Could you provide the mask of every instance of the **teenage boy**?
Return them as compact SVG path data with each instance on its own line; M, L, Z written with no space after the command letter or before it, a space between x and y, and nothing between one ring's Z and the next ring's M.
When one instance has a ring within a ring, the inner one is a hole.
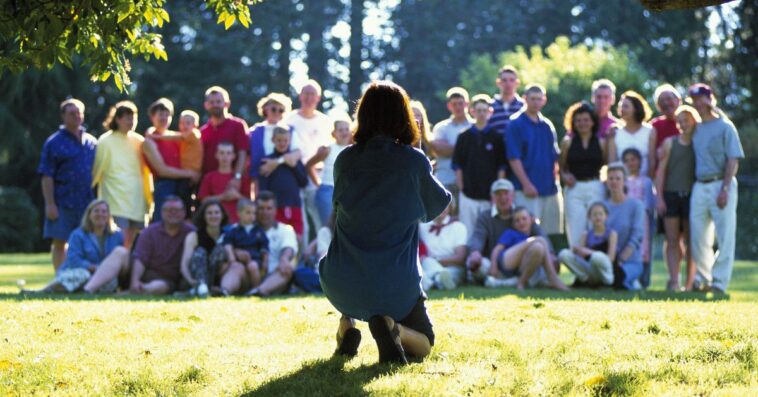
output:
M459 208L459 219L466 226L469 238L474 228L475 222L480 213L490 211L489 188L494 181L505 176L506 164L505 151L502 136L488 125L488 119L492 113L491 98L485 94L480 94L473 97L470 108L475 118L475 124L461 134L457 139L453 155L452 165L456 175L456 184L460 191Z
M198 195L199 200L203 202L214 199L220 201L226 212L232 224L238 222L238 218L236 208L238 200L244 198L250 198L250 184L247 175L242 175L240 187L241 192L233 187L229 182L236 178L232 167L235 157L235 146L229 142L220 142L216 148L216 160L218 164L218 169L205 174L201 183Z
M433 134L434 140L430 143L437 156L437 160L435 170L435 176L456 198L459 193L456 183L455 172L452 168L452 158L456 141L459 135L464 131L470 128L472 124L468 116L469 96L468 92L464 88L458 87L453 87L447 91L447 108L450 113L450 117L437 123L433 129ZM458 209L454 208L452 212L456 214Z
M516 69L510 65L504 65L499 71L496 83L500 91L499 95L496 95L492 103L493 113L489 120L488 125L500 134L504 134L507 126L510 122L511 116L521 110L525 103L518 97L517 90L520 83Z
M526 103L525 109L513 117L506 131L506 142L507 156L512 173L508 176L516 189L515 200L516 206L526 206L535 217L540 218L540 224L547 234L562 233L562 197L557 179L559 151L554 125L540 112L547 100L545 87L535 84L527 87L524 98Z

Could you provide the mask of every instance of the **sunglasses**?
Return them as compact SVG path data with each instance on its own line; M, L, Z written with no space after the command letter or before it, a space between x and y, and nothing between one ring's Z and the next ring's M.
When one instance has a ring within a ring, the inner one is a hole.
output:
M285 111L285 109L283 108L277 107L273 107L269 109L272 113L284 113Z

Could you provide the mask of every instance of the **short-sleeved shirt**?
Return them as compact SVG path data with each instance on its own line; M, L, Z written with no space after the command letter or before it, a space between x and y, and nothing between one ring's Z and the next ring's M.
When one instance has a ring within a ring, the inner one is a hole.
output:
M248 251L254 259L259 259L263 253L268 252L269 243L265 232L259 225L246 225L234 224L229 230L224 233L223 239L223 243L232 245L235 249L239 249Z
M557 184L555 176L555 164L559 155L556 132L552 123L540 113L537 122L533 121L524 111L514 116L506 131L506 148L508 160L520 159L522 163L525 173L538 192L539 196L548 196L557 194ZM516 190L522 190L523 186L515 174L511 173L508 177L514 185Z
M609 114L604 117L599 117L599 127L596 135L600 138L605 139L608 137L609 131L612 126L618 122L618 119Z
M234 177L233 173L222 173L218 171L213 171L204 175L198 192L198 198L201 200L209 196L221 195L225 191L228 184ZM220 201L228 216L231 223L236 223L238 219L236 208L238 200ZM250 197L250 181L247 175L243 174L240 181L240 193L245 197Z
M178 282L180 275L180 263L183 251L184 243L187 234L195 230L194 226L187 222L182 223L178 233L173 236L168 233L165 228L163 222L157 222L152 224L140 233L136 246L132 254L134 259L140 260L145 267L146 270L150 270L155 273L161 278L174 282Z
M203 172L207 173L218 169L218 162L216 159L216 149L218 144L225 141L231 142L234 145L235 153L242 150L249 151L249 140L247 134L247 126L244 120L230 115L220 124L214 127L209 120L206 124L201 127L201 139L203 143Z
M269 274L275 271L279 264L281 254L284 249L289 248L293 249L293 258L296 257L298 248L297 237L293 227L287 224L276 222L272 227L265 231L269 246L269 253L267 270Z
M739 159L744 158L744 152L736 129L732 123L726 121L722 118L718 118L713 120L698 123L692 139L692 143L695 154L696 176L697 180L705 180L713 178L722 177L727 159L734 158Z
M520 111L524 107L524 103L522 99L516 96L507 104L504 103L500 95L496 95L491 105L493 109L493 112L488 122L488 127L493 128L497 133L504 134L509 123L510 123L512 115Z
M517 230L512 228L508 228L502 233L497 242L497 244L501 244L505 246L506 249L516 245L526 240L529 236Z
M434 221L421 224L419 233L420 239L426 247L428 256L437 259L448 257L454 255L457 247L466 246L467 234L466 226L462 222L456 221L451 221L450 216L442 221L442 226L438 233L430 230L435 225Z
M455 123L451 117L436 124L433 129L433 140L445 140L449 145L455 145L458 137L461 133L471 127L472 123L468 119L460 123ZM455 184L455 173L452 167L452 157L446 157L438 155L436 163L435 176L445 185L451 185Z
M85 208L95 197L92 187L92 171L95 157L97 142L97 138L81 130L81 140L72 133L62 127L47 139L42 148L39 166L37 172L42 175L52 177L54 184L54 196L56 205L66 208L78 209Z
M655 129L656 133L656 149L660 147L667 138L673 136L678 136L680 133L675 119L670 119L663 115L661 115L651 120L651 126Z
M284 122L293 127L293 142L296 135L297 142L302 154L302 161L306 162L317 153L319 146L327 146L334 142L332 135L333 125L331 119L320 111L315 111L314 117L310 118L303 117L297 109L285 116Z
M99 137L93 172L92 182L98 186L98 197L105 200L109 205L112 216L123 217L139 223L143 222L152 201L151 182L150 173L143 155L142 146L144 139L141 135L133 131L125 133L114 131L109 131Z
M462 171L463 179L463 194L472 199L481 200L490 200L490 186L498 177L498 172L506 169L505 152L502 135L487 126L481 131L473 124L469 129L460 134L455 146L452 162L452 169Z

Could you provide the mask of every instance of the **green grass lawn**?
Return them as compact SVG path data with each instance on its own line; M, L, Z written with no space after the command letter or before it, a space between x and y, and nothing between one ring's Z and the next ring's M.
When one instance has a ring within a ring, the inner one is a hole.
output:
M624 294L607 290L560 293L544 290L523 292L466 287L451 293L433 293L428 303L438 341L427 361L403 367L376 364L377 353L366 324L358 324L365 338L356 358L349 360L331 357L338 315L323 296L296 296L268 299L234 298L194 300L72 295L32 298L17 295L16 279L26 279L29 287L41 286L53 275L46 255L0 255L0 396L55 395L271 395L549 395L758 395L758 262L737 262L730 294L725 300L702 294L674 294L661 291L665 282L662 263L657 263L652 291Z

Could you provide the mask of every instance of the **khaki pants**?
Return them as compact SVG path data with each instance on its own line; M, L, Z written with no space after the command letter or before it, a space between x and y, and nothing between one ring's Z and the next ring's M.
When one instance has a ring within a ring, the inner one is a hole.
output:
M576 277L580 282L599 283L605 285L612 285L614 280L614 276L612 264L609 257L604 253L596 251L592 254L588 260L577 255L567 248L560 251L558 258Z
M562 196L560 188L557 194L549 196L540 196L532 198L526 197L521 189L515 192L515 201L516 206L525 206L532 214L532 215L539 219L539 223L544 232L548 234L558 234L563 232L563 227Z

